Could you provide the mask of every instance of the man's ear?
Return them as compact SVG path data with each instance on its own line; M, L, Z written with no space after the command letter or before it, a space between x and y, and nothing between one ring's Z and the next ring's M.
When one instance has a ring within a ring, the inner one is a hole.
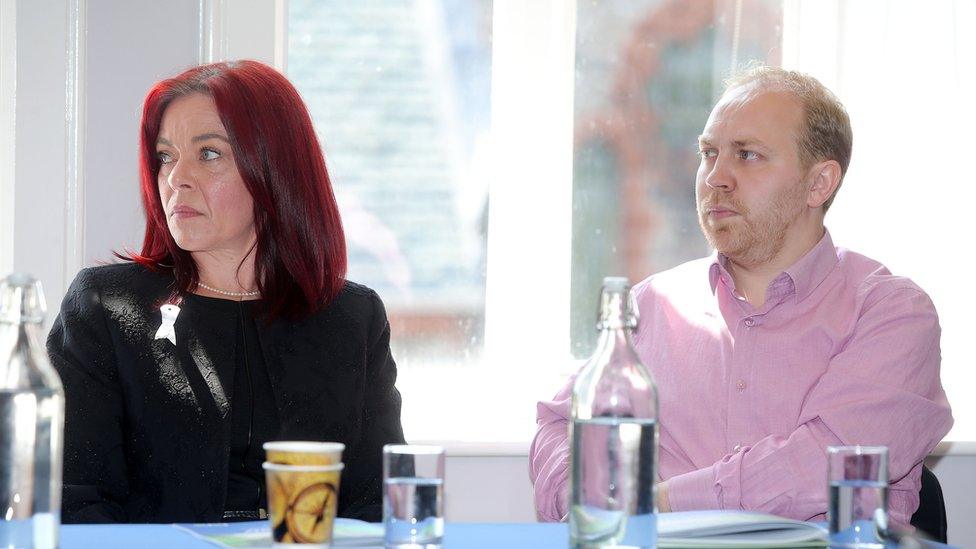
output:
M841 168L838 162L834 160L828 160L816 163L809 169L807 176L810 182L807 199L807 205L811 208L816 208L820 207L829 199L840 184L841 180Z

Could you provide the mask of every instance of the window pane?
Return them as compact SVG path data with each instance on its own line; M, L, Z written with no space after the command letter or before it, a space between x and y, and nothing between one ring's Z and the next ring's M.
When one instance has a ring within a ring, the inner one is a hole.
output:
M577 9L576 74L575 97L571 351L578 358L589 356L595 343L595 317L600 284L605 275L626 275L635 283L653 273L710 253L698 226L693 188L697 166L697 138L731 68L755 59L771 65L780 65L782 8L780 0L723 1L631 0L580 0Z
M392 327L393 346L399 365L405 369L421 364L453 365L471 362L480 354L483 335L487 192L480 165L489 124L491 0L290 0L287 72L307 102L323 146L345 226L349 252L349 279L375 288L386 303Z

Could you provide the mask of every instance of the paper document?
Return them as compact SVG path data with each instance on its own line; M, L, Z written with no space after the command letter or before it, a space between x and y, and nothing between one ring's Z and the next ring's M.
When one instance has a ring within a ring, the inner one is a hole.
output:
M270 527L268 521L252 521L248 522L205 524L174 525L174 527L188 532L199 538L221 547L230 548L270 548L272 544ZM384 532L382 524L375 524L352 519L336 518L334 523L332 547L383 547Z
M828 532L822 525L765 514L745 511L691 511L687 512L662 513L658 515L658 546L662 548L761 548L784 547L826 547Z
M827 530L821 525L759 513L741 511L692 511L686 512L665 513L657 515L658 548L691 549L711 548L722 549L745 548L755 549L788 547L795 548L826 548ZM185 525L173 525L221 548L271 548L270 528L267 521L252 522ZM336 518L334 526L332 547L383 547L383 525L350 519ZM638 523L641 519L636 517L631 519ZM640 528L639 523L629 526Z

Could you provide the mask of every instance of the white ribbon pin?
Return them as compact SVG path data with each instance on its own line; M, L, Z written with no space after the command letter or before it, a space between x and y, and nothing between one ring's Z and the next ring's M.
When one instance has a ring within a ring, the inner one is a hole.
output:
M156 332L154 339L168 339L174 345L176 345L175 322L180 312L180 308L172 304L165 304L160 307L162 319L161 325Z

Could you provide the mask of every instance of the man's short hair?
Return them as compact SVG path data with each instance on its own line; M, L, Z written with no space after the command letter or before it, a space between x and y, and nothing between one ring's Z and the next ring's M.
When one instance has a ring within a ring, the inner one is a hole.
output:
M787 91L793 93L800 101L804 110L804 118L797 140L801 164L806 168L821 160L836 160L841 168L841 183L851 160L853 135L849 117L845 108L835 95L815 78L803 73L770 66L757 65L748 67L727 80L725 91L745 86L755 86L764 91ZM840 183L823 205L826 212L840 187Z

